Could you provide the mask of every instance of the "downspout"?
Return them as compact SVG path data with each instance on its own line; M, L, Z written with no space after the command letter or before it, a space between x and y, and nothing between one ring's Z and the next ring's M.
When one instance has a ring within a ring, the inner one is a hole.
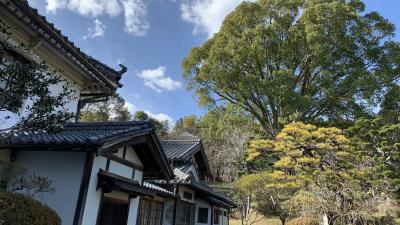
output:
M179 195L179 184L176 184L176 186L174 190L175 199L174 200L174 204L173 219L173 225L176 225L176 220L177 210L177 206Z

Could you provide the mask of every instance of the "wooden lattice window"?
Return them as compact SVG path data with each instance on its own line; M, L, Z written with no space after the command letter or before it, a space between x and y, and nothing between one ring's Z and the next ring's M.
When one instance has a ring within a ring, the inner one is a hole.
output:
M176 225L194 225L195 221L195 206L194 204L182 201L178 201L177 207L176 218Z
M109 200L107 199L103 199L103 201L100 212L99 217L98 225L126 225L128 217L128 215L129 207L127 203L118 202Z
M198 210L198 217L197 222L200 223L207 224L208 222L208 208L201 208L201 206Z
M214 213L213 218L214 216L213 220L213 224L219 224L220 214L221 216L221 211L218 209L214 209Z
M141 201L140 206L139 225L160 225L162 224L163 212L163 203L161 202L156 201L142 198Z

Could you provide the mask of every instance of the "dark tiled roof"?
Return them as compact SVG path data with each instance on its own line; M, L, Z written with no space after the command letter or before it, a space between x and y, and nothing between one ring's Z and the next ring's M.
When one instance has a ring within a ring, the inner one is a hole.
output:
M189 158L196 152L201 149L201 143L200 139L195 139L191 140L162 140L161 143L166 154L168 159L171 160L184 160Z
M163 196L170 197L174 198L175 197L174 193L163 188L155 184L148 182L144 181L146 182L143 182L143 186L149 189L154 191L159 195Z
M207 200L221 205L225 207L233 208L237 206L236 205L233 201L226 197L214 191L213 188L202 182L191 179L189 174L188 173L181 170L182 169L175 168L174 171L175 177L175 181L173 182L183 185L187 186L196 191L205 194L207 197L206 201Z
M60 132L52 134L41 132L16 134L5 140L6 144L15 146L22 145L64 145L68 144L81 145L100 145L111 140L121 138L127 135L131 136L138 134L147 133L154 129L151 121L136 121L134 122L101 122L79 123L70 123L65 125L64 129Z
M104 185L103 188L110 188L118 190L122 190L123 192L127 192L131 194L143 196L147 196L154 197L156 193L154 192L156 191L145 186L140 185L138 181L130 179L111 173L108 172L101 169L98 173L98 186L100 186Z
M196 190L196 191L205 193L210 197L215 199L221 201L227 205L228 205L233 208L237 206L233 201L226 197L216 192L209 186L208 185L201 182L194 181L190 181L190 182L186 184L188 186Z
M96 77L112 87L110 88L115 89L113 85L122 86L119 82L121 78L122 74L126 72L126 67L121 65L121 71L117 71L86 54L64 35L62 34L60 30L55 27L53 23L49 22L46 17L39 14L37 9L30 6L27 0L6 0L4 1L0 1L0 4L18 18L24 23L31 27L32 30L62 52L81 68L85 68L91 75ZM102 79L102 76L106 77L115 84L108 83L107 79Z

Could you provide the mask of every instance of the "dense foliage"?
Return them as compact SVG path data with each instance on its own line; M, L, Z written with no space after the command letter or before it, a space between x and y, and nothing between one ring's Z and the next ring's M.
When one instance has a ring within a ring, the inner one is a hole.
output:
M61 220L59 216L51 209L38 201L33 199L30 197L20 194L5 192L0 192L0 225L61 225Z
M381 169L382 161L367 153L368 151L362 143L354 142L344 135L343 131L335 127L319 128L313 125L296 122L285 126L275 139L262 139L252 141L249 147L247 160L252 162L266 159L271 160L271 153L278 156L271 162L272 166L268 168L262 168L260 172L256 172L259 168L255 162L253 171L255 173L242 177L237 183L239 190L248 192L247 194L256 196L258 211L265 213L271 213L280 217L283 223L290 216L310 216L322 214L327 215L329 224L353 224L390 218L394 219L399 211L394 193L395 189L389 178L383 174Z
M10 120L15 120L15 124L10 124L7 130L12 132L45 130L48 131L57 131L68 121L74 117L73 113L69 112L65 107L73 98L74 91L67 82L60 77L57 72L50 68L43 62L35 62L27 59L21 56L20 51L30 55L30 49L26 46L11 46L8 42L9 34L6 25L0 21L0 112L3 118L0 118L0 126ZM63 87L58 93L52 92L51 88L57 85Z
M87 104L80 112L80 120L85 122L118 121L128 121L132 119L132 115L130 113L128 109L125 105L125 100L117 94L108 97L107 101Z
M372 114L380 99L391 86L395 85L399 78L399 61L400 45L393 40L395 26L375 12L366 13L364 4L359 0L259 0L254 2L246 1L239 5L224 21L220 31L198 48L194 48L183 62L184 75L190 82L188 88L196 91L201 105L214 106L226 102L235 104L254 116L267 133L274 136L288 120L295 119L299 121L341 124L345 126L355 118Z

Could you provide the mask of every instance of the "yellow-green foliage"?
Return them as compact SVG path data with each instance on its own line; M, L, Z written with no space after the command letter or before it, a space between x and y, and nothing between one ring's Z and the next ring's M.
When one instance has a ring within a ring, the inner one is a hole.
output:
M3 225L61 225L61 221L59 217L53 210L37 201L31 198L24 195L6 192L0 192L0 224Z
M319 225L319 224L318 220L314 219L315 218L303 217L298 217L300 218L296 218L288 222L287 225Z
M338 156L347 156L346 152L340 150L348 147L349 140L344 136L342 130L334 127L324 128L317 128L316 126L299 122L294 122L285 126L277 136L275 140L267 140L263 139L259 140L255 140L250 143L248 150L248 155L247 160L251 161L263 156L263 153L268 151L283 152L291 157L298 158L304 157L296 162L301 163L319 163L319 158L311 158L304 154L307 150L317 151L321 152L332 151L338 152ZM286 165L290 166L290 163L287 158L280 162L276 166L281 167Z

